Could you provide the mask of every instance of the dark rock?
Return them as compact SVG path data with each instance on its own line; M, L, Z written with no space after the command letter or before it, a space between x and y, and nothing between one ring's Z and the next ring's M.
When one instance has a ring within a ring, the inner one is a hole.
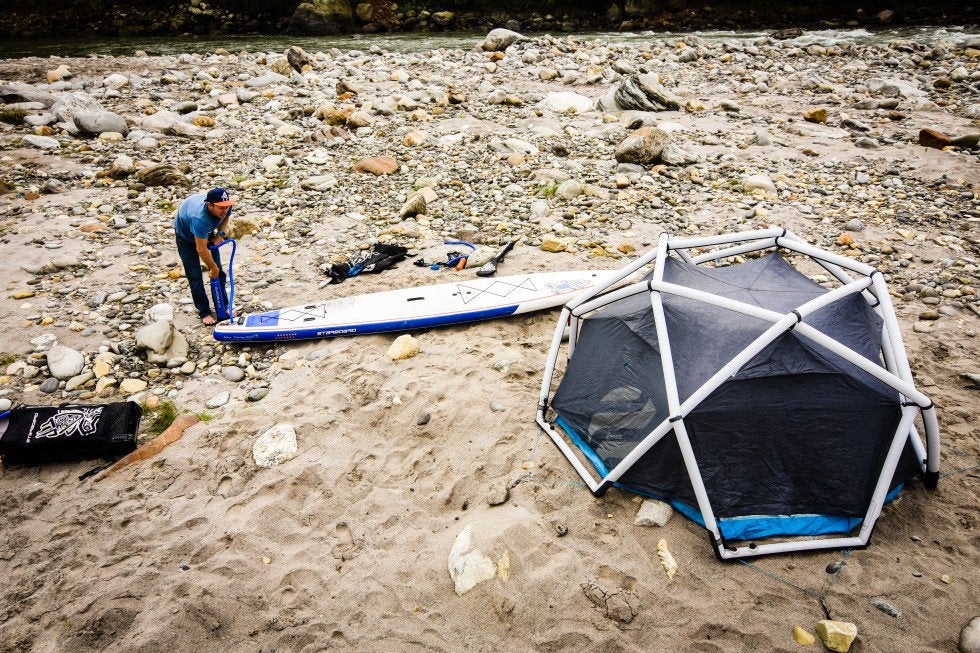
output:
M300 47L295 45L288 48L286 53L287 61L293 69L300 73L301 73L304 66L310 64L311 60L307 53Z
M639 18L656 16L663 10L659 0L626 0L624 7L624 11L626 15Z
M969 149L975 149L980 141L980 133L971 133L952 138L952 144L958 147Z
M897 618L901 617L901 611L891 603L884 598L875 596L870 598L869 601L871 605L890 616Z
M269 393L270 389L266 387L259 387L261 388L256 388L248 392L246 396L246 400L250 402L255 402L259 401L265 397Z
M918 144L930 148L941 149L953 144L952 139L947 135L932 129L923 129L919 132L918 139Z
M48 394L56 392L58 388L59 384L58 379L52 377L44 380L40 386L40 391Z
M148 186L189 186L191 181L174 166L170 164L157 164L143 169L139 171L135 175L138 181Z
M352 32L354 25L354 16L350 3L345 0L309 0L299 5L293 15L288 27L287 32L291 34L318 35L334 35Z
M787 28L772 32L769 37L778 40L785 40L799 37L803 35L803 30L796 28Z
M842 120L842 126L859 131L865 132L870 131L870 127L866 124L856 120L849 118Z

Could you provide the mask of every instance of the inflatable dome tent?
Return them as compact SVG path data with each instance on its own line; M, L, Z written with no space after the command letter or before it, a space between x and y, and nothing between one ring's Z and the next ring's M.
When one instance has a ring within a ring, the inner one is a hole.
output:
M866 546L883 506L917 473L931 489L937 484L940 444L933 402L916 389L882 273L868 265L812 247L782 228L703 238L677 240L664 233L655 249L566 304L551 344L536 418L596 496L614 485L669 502L681 513L705 527L718 557L728 559L793 551ZM783 252L820 266L840 284L831 290L806 276L784 258ZM566 367L552 394L566 324L570 330ZM653 262L654 268L640 282L608 290ZM916 423L919 415L926 442L924 446ZM756 252L743 263L731 259Z

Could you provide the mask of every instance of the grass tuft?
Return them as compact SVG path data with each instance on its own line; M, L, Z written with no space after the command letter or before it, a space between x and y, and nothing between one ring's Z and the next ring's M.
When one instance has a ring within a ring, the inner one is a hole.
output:
M147 429L148 433L154 435L158 435L167 429L178 416L178 412L173 402L169 401L162 401L157 408L151 411L153 418ZM144 411L148 410L144 403L143 407Z
M24 119L29 113L23 109L12 109L4 108L0 110L0 122L16 125L19 125L23 123Z

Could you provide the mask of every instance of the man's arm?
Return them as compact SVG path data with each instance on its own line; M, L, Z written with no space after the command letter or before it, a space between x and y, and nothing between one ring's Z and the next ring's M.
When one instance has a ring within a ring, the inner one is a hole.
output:
M208 268L209 272L209 277L212 279L218 278L220 271L212 256L210 251L208 248L208 240L203 238L195 237L195 243L197 252L200 258Z
M219 233L213 237L213 244L216 246L222 244L226 236L224 236L228 226L231 215L231 209L218 226L216 230Z

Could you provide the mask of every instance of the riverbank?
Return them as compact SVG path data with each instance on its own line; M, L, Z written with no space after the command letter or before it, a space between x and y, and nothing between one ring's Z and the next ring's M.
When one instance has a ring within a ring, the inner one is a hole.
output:
M820 0L803 3L772 2L767 0L701 2L688 0L607 2L602 4L566 2L559 3L493 2L431 4L423 2L394 3L387 0L369 0L365 2L320 2L325 19L306 26L294 20L299 1L275 0L260 3L223 0L179 2L132 2L119 5L112 0L48 0L8 8L0 14L0 37L13 38L79 37L216 36L239 34L273 35L277 34L394 33L430 33L466 31L485 33L496 26L526 32L745 30L879 28L925 25L950 26L976 25L980 16L972 3L949 1L926 3L897 0L890 2L871 0L858 7Z
M825 612L858 626L857 651L951 651L978 604L978 516L977 331L980 42L951 42L819 45L765 38L716 43L691 36L624 44L549 35L518 41L498 53L469 48L400 52L368 48L286 54L224 48L202 55L0 59L3 117L0 127L0 328L5 334L0 404L134 399L148 405L147 424L168 404L206 418L163 453L97 484L77 479L94 462L0 471L5 578L0 646L3 650L152 651L201 649L525 651L798 650L793 625L812 631ZM498 273L620 267L666 232L704 235L779 225L822 247L879 268L892 291L917 384L938 405L944 445L940 489L931 493L915 482L885 509L867 550L768 557L749 566L715 561L702 528L676 515L663 527L636 526L638 498L615 489L596 500L532 422L555 313L416 332L420 354L398 362L386 356L393 334L240 348L218 345L196 319L172 240L172 213L185 195L219 184L235 197L237 309L255 311L391 288L463 279L471 272L435 271L405 263L381 274L327 286L322 266L349 258L376 241L400 244L428 262L446 256L445 240L467 240L491 249L510 239L519 242ZM447 568L456 537L470 524L503 572L459 596ZM256 437L283 422L296 427L297 456L269 470L252 461ZM657 541L664 538L681 568L669 579L658 559ZM170 310L167 342L152 342L143 329ZM379 175L358 171L373 157L391 157L397 167ZM612 90L626 82L635 106L619 106Z

